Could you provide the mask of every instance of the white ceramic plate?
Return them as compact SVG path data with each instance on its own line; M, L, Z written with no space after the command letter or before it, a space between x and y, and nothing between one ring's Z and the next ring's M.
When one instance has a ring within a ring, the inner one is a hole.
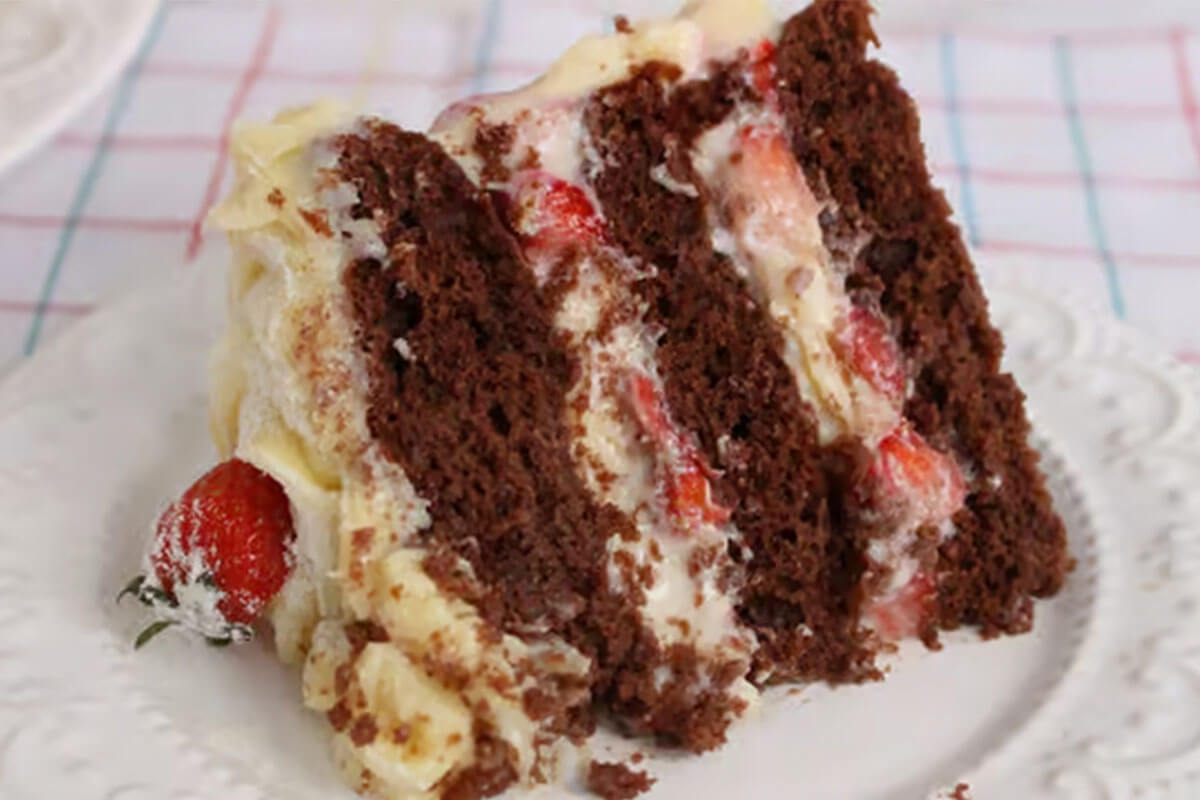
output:
M653 757L654 798L788 800L907 800L946 795L961 779L975 800L1039 800L1051 798L1194 798L1200 795L1200 393L1196 375L1102 316L1023 289L997 284L990 290L996 316L1009 338L1009 362L1028 391L1052 485L1079 563L1062 596L1038 606L1034 634L987 643L952 635L941 654L906 649L885 683L771 695L759 718L737 725L728 747L702 758ZM136 604L117 607L112 598L134 568L148 525L163 501L214 457L205 436L204 355L220 319L216 274L140 291L82 322L13 375L0 394L0 796L8 800L224 800L350 798L328 766L322 719L300 708L297 675L278 665L263 644L217 651L175 635L135 654L129 645L143 618ZM552 787L537 795L561 797L566 790Z
M0 0L0 171L41 144L92 99L133 55L153 16L159 0Z

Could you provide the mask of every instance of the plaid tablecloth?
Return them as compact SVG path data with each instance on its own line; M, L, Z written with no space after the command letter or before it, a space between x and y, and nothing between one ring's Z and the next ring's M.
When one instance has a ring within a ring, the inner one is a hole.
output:
M441 107L462 94L511 87L532 78L575 37L610 29L615 12L640 17L673 5L668 1L454 0L413 12L406 3L315 3L268 5L235 0L166 0L135 57L118 81L42 150L0 177L0 368L32 353L51 336L139 280L164 270L224 268L225 246L202 222L228 182L228 131L235 118L265 118L278 109L328 95L355 100L411 126L424 127ZM882 57L896 67L923 110L923 132L932 164L980 261L987 270L1013 270L1087 301L1099 302L1154 335L1181 358L1200 363L1200 27L1200 2L1161 3L1153 22L1092 19L1087 2L1073 4L1077 14L999 13L1002 2L962 0L944 23L921 15L881 16Z

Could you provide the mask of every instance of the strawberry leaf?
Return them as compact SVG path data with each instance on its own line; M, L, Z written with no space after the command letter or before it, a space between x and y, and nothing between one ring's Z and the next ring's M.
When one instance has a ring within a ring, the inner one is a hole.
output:
M175 623L167 620L160 620L151 624L140 633L136 639L134 645L135 650L141 648L161 632Z
M116 597L117 604L127 595L131 595L140 598L145 581L145 575L138 575L129 582L119 593Z

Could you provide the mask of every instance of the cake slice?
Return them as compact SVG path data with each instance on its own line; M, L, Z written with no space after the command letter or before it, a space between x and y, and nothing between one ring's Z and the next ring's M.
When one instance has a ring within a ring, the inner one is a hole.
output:
M915 109L890 70L868 57L870 11L864 0L820 0L780 25L759 1L707 0L668 21L619 25L617 34L580 41L538 81L510 93L470 98L447 109L425 134L321 103L235 133L236 190L213 217L233 243L229 328L214 358L211 423L221 456L248 467L246 483L283 487L291 514L285 540L287 577L265 606L280 657L302 665L303 702L330 720L335 758L351 786L378 797L470 800L551 778L556 749L589 736L601 714L626 732L697 752L715 748L767 684L797 681L855 682L881 677L877 657L910 636L936 648L938 631L972 625L988 636L1028 631L1036 598L1055 594L1070 566L1063 530L1039 473L1019 388L999 367L1002 344L947 204L926 171ZM174 620L184 617L184 593L204 600L186 620L219 639L230 596L207 566L192 527L166 524L140 592ZM592 770L599 792L646 784L607 765ZM248 501L229 514L262 517Z

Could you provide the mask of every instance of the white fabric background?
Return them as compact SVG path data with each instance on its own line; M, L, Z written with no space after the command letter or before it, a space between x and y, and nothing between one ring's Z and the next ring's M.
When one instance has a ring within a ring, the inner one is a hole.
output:
M201 228L205 213L227 182L226 134L233 118L265 118L281 107L331 95L356 100L409 126L425 126L441 106L465 94L510 87L532 78L573 39L609 29L615 12L637 17L670 10L675 2L624 0L482 0L252 3L241 0L167 0L139 55L119 80L44 148L0 177L0 368L25 356L91 308L163 269L224 269L225 244ZM981 265L988 270L1007 270L1109 308L1152 334L1180 357L1200 364L1200 115L1200 1L1150 0L1134 4L1101 0L880 0L881 57L896 67L923 110L923 133L938 183L945 189Z

